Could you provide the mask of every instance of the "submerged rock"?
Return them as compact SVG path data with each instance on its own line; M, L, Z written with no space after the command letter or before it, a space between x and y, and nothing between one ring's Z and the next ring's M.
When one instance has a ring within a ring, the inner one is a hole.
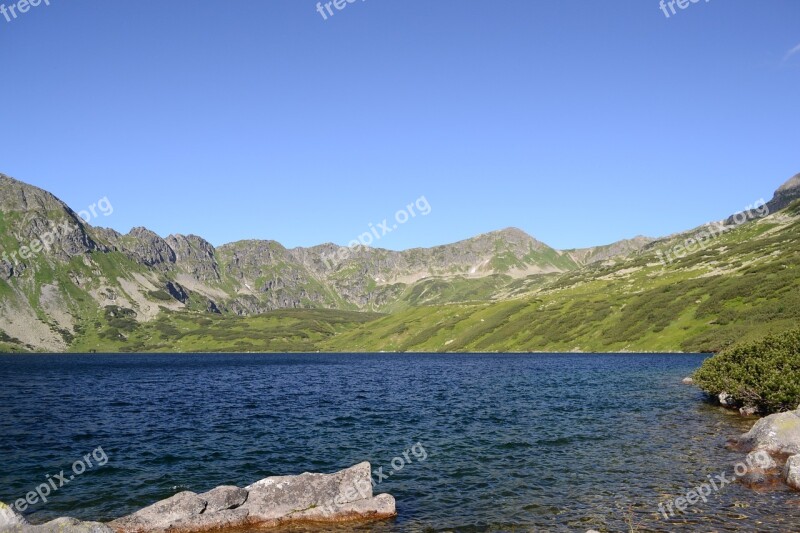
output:
M778 468L778 465L774 459L765 451L761 450L762 451L756 451L749 453L746 459L746 464L751 468L756 468L766 470L773 470Z
M220 487L201 495L190 492L184 492L109 524L116 533L193 533L250 527L261 528L301 522L327 523L384 519L396 516L395 499L387 493L373 497L371 465L363 463L331 475L306 473L301 475L266 478L244 489L233 487Z

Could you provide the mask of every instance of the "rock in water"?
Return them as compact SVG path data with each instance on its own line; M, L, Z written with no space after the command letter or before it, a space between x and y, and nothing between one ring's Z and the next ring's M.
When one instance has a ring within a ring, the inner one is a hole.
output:
M800 490L800 455L796 455L789 458L784 469L784 473L786 484L796 490Z
M748 433L740 437L739 443L750 450L764 450L773 454L795 455L800 454L800 417L797 412L786 412L768 416L758 421Z
M109 527L99 523L93 523L81 522L75 519L69 518L60 518L43 525L36 526L28 524L26 520L7 505L0 501L0 532L5 533L115 533Z
M384 519L396 516L395 499L387 493L373 497L371 464L364 463L331 475L306 473L301 475L266 478L244 489L233 487L220 487L202 495L189 492L183 492L131 515L112 522L110 526L118 533L195 533L242 528L264 528L299 522L314 522L327 523Z
M693 385L694 383L694 379L691 377L687 377L682 380L682 382L683 384L688 385Z
M728 407L734 407L735 399L731 395L726 392L722 392L718 397L719 402L721 406Z
M38 526L25 526L20 529L11 531L23 533L114 533L112 529L103 524L91 522L81 522L78 520L70 518L60 518L46 524Z
M750 406L747 406L740 408L739 411L741 415L747 417L754 416L758 414L759 410L757 407Z

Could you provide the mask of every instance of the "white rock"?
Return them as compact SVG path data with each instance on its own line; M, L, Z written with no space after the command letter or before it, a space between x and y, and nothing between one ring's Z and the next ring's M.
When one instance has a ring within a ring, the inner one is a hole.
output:
M780 454L793 455L800 454L800 417L797 412L786 412L768 416L758 421L748 433L740 437L739 442L750 450L764 450L772 454Z
M785 480L788 485L796 490L800 490L800 455L794 455L788 459L784 469Z
M27 522L9 506L4 503L0 502L0 531L10 530L14 526L18 526L25 525Z

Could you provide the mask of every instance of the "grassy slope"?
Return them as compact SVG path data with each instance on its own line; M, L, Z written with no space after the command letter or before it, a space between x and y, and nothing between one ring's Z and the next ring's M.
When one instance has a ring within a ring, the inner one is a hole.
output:
M105 314L114 313L118 317L106 319L111 325L100 329L98 335L81 337L70 349L77 352L311 352L319 351L320 342L336 334L381 317L377 314L329 310L282 310L246 318L199 313L164 311L157 320L142 324L111 309L107 309Z
M651 251L611 267L594 267L566 274L535 290L532 295L509 301L489 304L429 306L402 311L331 339L322 346L327 350L380 351L615 351L717 351L737 341L787 329L800 322L800 222L796 205L792 217L770 218L742 226L715 239L707 249L678 260L665 268Z

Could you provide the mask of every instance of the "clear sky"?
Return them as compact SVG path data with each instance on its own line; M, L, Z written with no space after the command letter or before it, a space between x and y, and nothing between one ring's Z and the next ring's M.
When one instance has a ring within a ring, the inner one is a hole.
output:
M107 196L115 213L96 222L123 232L141 224L161 234L196 233L217 244L248 238L274 239L292 247L332 241L343 245L424 194L432 209L385 236L377 245L394 249L441 244L513 225L558 248L598 245L640 234L661 236L728 215L771 193L800 169L800 2L796 0L702 0L666 17L656 0L492 0L359 0L324 20L313 0L50 0L8 22L0 14L0 171L53 192L78 211Z

